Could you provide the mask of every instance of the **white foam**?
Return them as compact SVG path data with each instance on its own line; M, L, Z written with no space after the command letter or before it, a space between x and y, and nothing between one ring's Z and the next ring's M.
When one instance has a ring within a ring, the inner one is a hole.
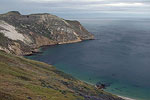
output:
M125 100L135 100L137 99L127 98L129 97L117 96Z

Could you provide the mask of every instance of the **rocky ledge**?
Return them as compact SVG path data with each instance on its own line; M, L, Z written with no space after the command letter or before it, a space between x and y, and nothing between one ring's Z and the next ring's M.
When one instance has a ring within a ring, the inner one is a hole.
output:
M4 14L0 14L0 50L2 50L8 53L19 55L23 55L32 53L32 51L36 51L39 47L47 45L63 44L68 43L73 43L83 41L83 40L94 39L94 36L85 29L80 23L81 22L75 21L65 20L65 19L57 17L57 16L45 13L41 14L37 14L23 15L16 11L12 11Z

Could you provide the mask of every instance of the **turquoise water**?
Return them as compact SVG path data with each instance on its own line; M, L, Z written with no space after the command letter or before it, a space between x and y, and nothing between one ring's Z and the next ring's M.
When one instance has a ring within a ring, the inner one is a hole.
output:
M93 84L99 82L111 84L106 90L106 91L123 96L134 98L138 100L150 100L150 20L148 19L100 19L94 20L79 20L89 31L95 35L96 40L85 41L80 43L60 45L45 47L42 48L43 53L29 56L27 58L45 62L56 66L56 68L61 70L72 75L77 78Z

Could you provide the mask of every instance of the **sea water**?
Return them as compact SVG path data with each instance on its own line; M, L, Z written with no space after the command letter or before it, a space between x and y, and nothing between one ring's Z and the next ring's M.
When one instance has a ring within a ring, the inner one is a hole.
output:
M95 35L95 40L91 40L73 44L68 44L51 46L42 48L43 53L38 54L26 57L27 58L45 62L54 65L58 69L70 74L79 79L90 83L95 84L99 82L111 85L104 90L111 93L132 98L139 100L150 100L150 19L83 19L79 20L82 24L87 30Z

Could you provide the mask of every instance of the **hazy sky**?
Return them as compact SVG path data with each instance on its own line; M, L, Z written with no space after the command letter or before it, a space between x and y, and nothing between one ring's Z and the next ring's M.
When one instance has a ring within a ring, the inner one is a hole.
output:
M50 13L55 14L62 17L71 18L91 18L108 17L112 16L117 17L115 16L128 17L149 17L150 15L150 0L0 0L0 13L3 13L14 10L20 11L22 14L39 13Z

